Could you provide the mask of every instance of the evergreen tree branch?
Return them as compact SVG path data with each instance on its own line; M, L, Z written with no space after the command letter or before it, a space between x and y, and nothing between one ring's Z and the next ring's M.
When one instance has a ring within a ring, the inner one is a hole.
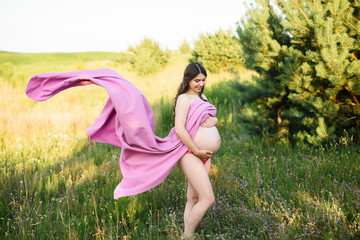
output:
M324 119L323 119L321 120L320 121L320 125L323 131L323 132L326 136L327 138L329 135L326 130Z
M320 107L321 110L323 107L324 107L322 103L322 101L321 103L319 98L316 98L318 103Z
M357 17L352 16L350 17L356 21L354 22L359 22L359 19L355 18Z
M331 95L329 98L329 101L332 101L340 105L344 105L344 103L339 101L340 100L334 99Z
M293 18L296 22L298 26L308 31L308 32L312 32L311 31L310 29L303 26L298 22L298 19L294 16L296 15L292 14L294 17Z
M317 71L320 72L323 76L327 76L329 75L325 72L321 70L324 70L322 68L318 68ZM323 78L320 79L323 80Z
M313 23L309 21L309 20L305 13L301 7L301 5L297 2L295 2L295 4L305 18L309 25L312 26L313 26Z
M314 0L313 1L314 6L315 5L317 9L320 9L321 3L320 1L318 2ZM318 3L319 3L319 5L315 4Z
M306 43L300 39L298 40L291 40L291 43L304 44Z
M349 55L355 60L359 60L358 59L354 53L354 52Z
M335 73L335 69L333 68L329 62L330 62L330 59L326 57L328 56L325 55L325 53L323 57L326 61L326 65L330 68L333 73Z
M289 66L293 74L297 79L301 81L302 80L295 72L290 64L289 65Z
M335 16L337 15L342 11L346 9L347 9L348 6L345 5L343 9L341 9L338 11L336 11L336 1L333 1L334 7L334 12L331 11L331 9L329 9L331 13Z
M252 31L249 29L247 29L251 34L256 42L256 43L260 43L259 42L253 32L254 31Z
M345 87L345 88L350 94L353 98L357 106L359 103L359 101L354 93L346 86Z

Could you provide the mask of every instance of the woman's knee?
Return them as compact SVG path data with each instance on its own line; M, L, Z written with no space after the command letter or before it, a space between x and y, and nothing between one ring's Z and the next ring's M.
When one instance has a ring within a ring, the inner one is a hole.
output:
M213 193L209 196L208 201L208 202L210 206L214 204L215 200L215 197Z
M212 192L210 193L204 194L204 195L200 197L200 200L204 202L209 206L213 205L215 201L215 197L213 193Z
M194 204L198 202L199 200L198 196L194 190L193 189L189 189L187 193L187 201Z
M187 201L193 204L196 204L199 200L200 199L196 196L187 196Z

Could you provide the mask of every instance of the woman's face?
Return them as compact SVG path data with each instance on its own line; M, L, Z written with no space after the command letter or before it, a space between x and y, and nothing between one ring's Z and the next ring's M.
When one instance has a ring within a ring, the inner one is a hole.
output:
M204 74L202 73L199 74L189 82L189 91L199 94L203 87L204 87L206 78Z

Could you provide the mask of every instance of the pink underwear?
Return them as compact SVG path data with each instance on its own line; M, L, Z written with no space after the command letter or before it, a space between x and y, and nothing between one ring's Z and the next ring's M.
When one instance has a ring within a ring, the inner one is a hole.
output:
M188 150L185 154L189 154L196 155L194 153ZM200 159L203 163L204 165L209 159L202 160Z

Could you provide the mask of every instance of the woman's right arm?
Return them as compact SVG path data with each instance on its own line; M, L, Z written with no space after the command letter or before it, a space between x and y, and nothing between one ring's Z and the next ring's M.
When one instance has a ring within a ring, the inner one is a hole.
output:
M192 152L201 159L207 159L212 157L212 153L211 151L203 150L198 149L198 148L193 141L185 127L186 120L188 111L190 105L189 98L188 100L186 96L180 95L177 100L176 104L175 113L175 131L177 135L180 139L189 149Z

